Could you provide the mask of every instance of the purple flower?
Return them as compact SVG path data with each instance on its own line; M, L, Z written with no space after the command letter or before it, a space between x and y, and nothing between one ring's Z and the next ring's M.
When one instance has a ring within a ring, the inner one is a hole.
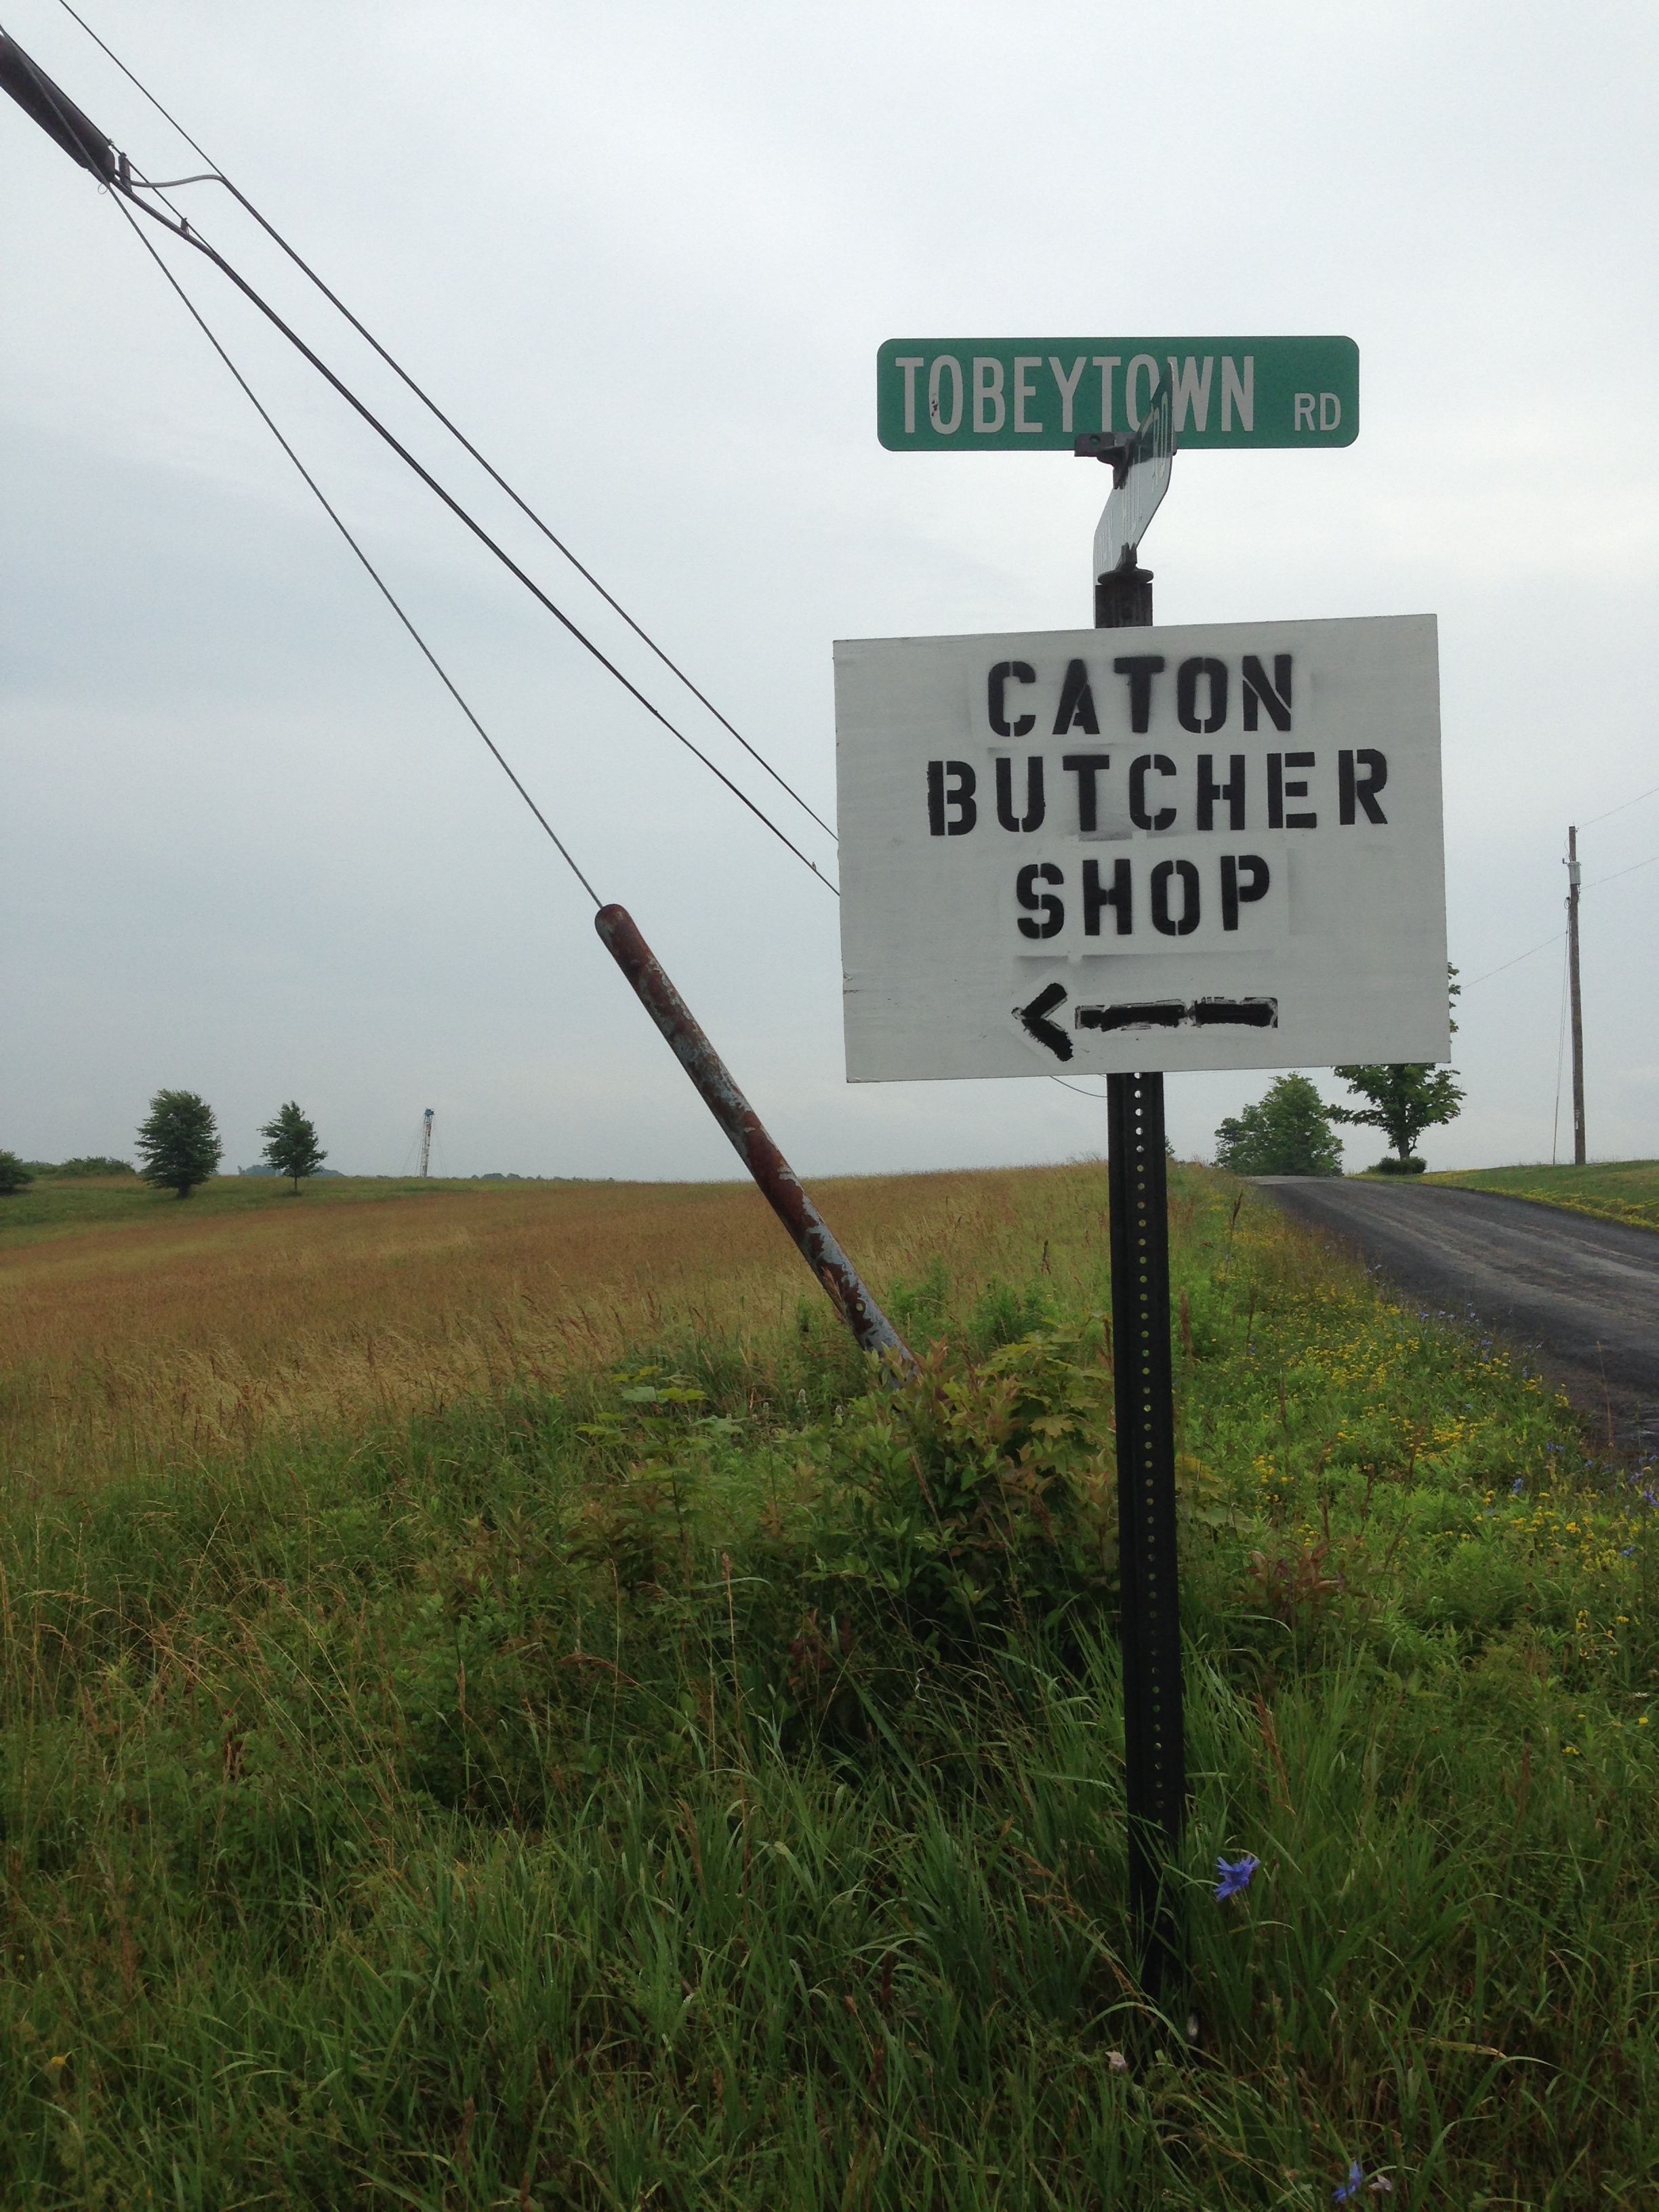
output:
M1224 1857L1218 1857L1217 1866L1221 1878L1214 1889L1217 1901L1224 1901L1245 1891L1261 1864L1258 1858L1247 1853L1231 1863Z
M1333 2191L1333 2202L1339 2203L1348 2202L1357 2195L1362 2187L1364 2177L1360 2165L1357 2160L1351 2163L1346 2185L1340 2185Z
M1524 1477L1517 1476L1511 1484L1511 1494L1517 1497L1522 1494L1524 1488Z

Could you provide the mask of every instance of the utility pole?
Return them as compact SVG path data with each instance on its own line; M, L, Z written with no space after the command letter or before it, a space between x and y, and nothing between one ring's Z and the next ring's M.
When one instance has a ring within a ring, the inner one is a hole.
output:
M1586 1152L1579 929L1580 866L1577 853L1576 825L1568 830L1568 945L1575 1165L1586 1164Z
M433 1122L435 1110L429 1107L424 1110L419 1174L423 1178L428 1176Z

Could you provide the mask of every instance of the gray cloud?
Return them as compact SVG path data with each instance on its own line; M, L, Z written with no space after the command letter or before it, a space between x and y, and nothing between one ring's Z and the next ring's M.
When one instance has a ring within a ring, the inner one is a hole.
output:
M1361 344L1364 429L1343 454L1183 457L1148 546L1164 620L1434 611L1442 617L1452 956L1472 979L1559 928L1562 831L1656 781L1646 657L1655 573L1651 84L1659 34L1647 10L1498 9L898 7L274 5L256 12L106 0L94 21L821 811L832 793L831 638L1082 623L1099 472L1057 457L906 460L874 445L873 348L899 328L1345 330ZM5 514L3 1142L46 1155L121 1147L157 1084L207 1091L240 1157L282 1097L301 1097L342 1167L397 1169L425 1103L438 1106L450 1168L658 1175L727 1173L729 1155L592 936L581 897L92 182L9 107L0 117L11 309L0 336ZM179 268L604 890L629 902L799 1164L809 1171L1062 1157L1102 1143L1104 1111L1048 1083L844 1088L834 902L586 664L207 270ZM1559 959L1549 951L1469 991L1457 1044L1470 1102L1430 1154L1447 1164L1547 1152L1556 1074ZM1591 892L1585 919L1592 1146L1651 1152L1659 1033L1650 984L1659 866ZM26 0L9 27L152 174L196 161L58 9ZM240 217L199 190L197 218L313 331L434 465L443 446ZM441 463L665 706L673 687L472 474ZM1176 1144L1199 1149L1260 1077L1171 1082ZM1659 852L1659 799L1586 832L1587 879ZM760 797L734 746L688 704L688 728Z

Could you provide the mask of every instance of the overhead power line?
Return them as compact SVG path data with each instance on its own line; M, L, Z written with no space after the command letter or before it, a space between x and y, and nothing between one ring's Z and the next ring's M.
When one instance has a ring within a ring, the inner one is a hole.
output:
M517 580L670 735L695 757L834 895L839 890L775 822L653 702L416 458L216 248L180 213L154 209L137 194L128 160L8 36L0 30L0 82L76 161L92 171L136 210L167 232L189 244L222 271Z
M179 280L125 206L116 203L137 239L345 541L433 670L465 716L597 908L604 903L573 856L359 543L243 375Z
M128 190L126 201L160 227L190 245L224 274L477 538L566 630L663 728L696 758L831 892L839 895L811 860L763 810L658 708L552 599L451 492L431 473L374 412L216 249L182 216L173 222Z
M1580 826L1585 828L1595 826L1615 815L1648 799L1659 795L1659 786L1656 786L1633 798L1622 802Z
M210 167L205 174L149 184L147 188L157 191L205 182L221 185L539 532L715 720L833 842L836 833L737 727L576 555L304 258L68 1L59 0L67 13L149 104Z
M1561 942L1565 932L1559 932L1524 952L1475 978L1465 988L1472 988ZM1659 862L1659 853L1583 885L1584 890L1599 887ZM1615 809L1608 811L1615 812L1622 810ZM1606 819L1605 816L1596 819Z

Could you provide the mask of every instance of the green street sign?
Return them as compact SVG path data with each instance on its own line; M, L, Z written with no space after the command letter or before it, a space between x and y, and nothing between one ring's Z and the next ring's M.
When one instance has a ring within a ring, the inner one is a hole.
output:
M892 451L1073 451L1079 436L1137 430L1155 396L1168 387L1173 433L1180 448L1340 447L1352 443L1358 430L1358 349L1344 337L1258 337L900 338L883 343L878 352L878 430L881 445Z

